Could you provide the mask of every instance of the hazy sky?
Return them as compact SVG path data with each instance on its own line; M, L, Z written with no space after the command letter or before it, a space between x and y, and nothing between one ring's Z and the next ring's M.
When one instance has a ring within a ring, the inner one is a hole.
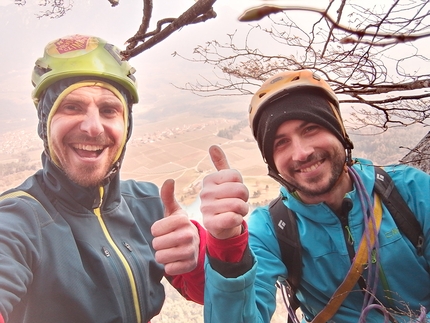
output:
M37 0L28 0L26 6L16 6L13 0L0 0L0 31L2 43L0 54L0 132L22 126L35 125L36 115L30 96L32 90L31 73L36 59L43 55L43 49L48 42L62 36L78 33L100 36L115 44L121 48L125 48L124 42L136 32L140 24L143 7L142 0L120 0L118 7L111 7L108 0L75 0L72 10L67 12L64 17L57 19L42 18L38 20L37 15L44 8L36 5ZM209 65L188 62L182 58L171 56L175 51L186 57L193 58L193 48L213 39L226 44L229 40L228 34L236 32L240 47L249 28L249 23L241 23L237 19L246 9L269 2L262 0L217 0L214 7L218 17L199 24L187 26L176 32L159 44L129 61L137 70L136 76L139 86L140 101L133 111L136 115L154 109L170 112L186 110L190 106L207 110L212 109L243 111L244 118L251 97L202 98L189 92L175 88L172 84L183 87L187 82L194 84L198 81L204 81L203 77L216 81L215 72L220 76L220 72ZM151 30L158 19L169 17L177 17L193 4L195 0L155 0ZM289 48L284 46L278 51L275 44L267 37L261 41L252 34L252 44L267 52L288 54ZM291 14L300 22L313 21L312 13L295 12ZM271 0L270 3L281 5L299 5L301 0ZM329 0L307 0L306 5L324 8ZM415 47L399 51L404 56L406 50L415 50ZM427 44L424 54L430 56ZM416 63L417 68L424 68L423 64ZM260 23L270 23L266 17ZM299 19L302 14L305 19Z
M0 0L0 30L2 43L0 55L0 125L10 119L14 119L18 116L23 119L35 118L30 97L32 86L30 82L31 73L35 60L43 54L43 48L48 42L61 36L78 33L95 35L106 39L124 49L124 42L136 32L140 24L143 5L141 0L121 0L117 7L112 8L107 0L76 0L71 11L67 12L65 16L59 19L39 18L35 15L44 9L36 5L37 1L29 0L24 7L15 5L13 0ZM214 72L212 67L194 63L189 63L182 59L171 55L174 51L191 58L193 50L196 46L215 39L221 42L228 42L227 33L240 32L245 33L249 27L247 23L240 23L237 19L244 10L250 7L263 4L265 0L219 0L213 5L218 17L203 23L184 27L156 46L130 60L131 64L136 67L140 96L140 101L134 112L138 113L150 109L179 109L188 104L201 105L205 108L213 108L212 104L216 99L203 99L189 92L176 89L172 84L182 86L187 82L194 83L203 76L211 78ZM154 2L153 26L158 19L168 17L177 17L194 3L194 0L158 0ZM224 107L230 106L234 108L242 107L246 110L249 100L248 96L239 98L219 99L216 102ZM321 5L327 1L316 1ZM291 5L294 1L284 1ZM275 0L276 5L283 2Z
M36 130L36 112L30 96L32 90L31 73L36 59L42 56L45 45L50 41L66 35L78 33L100 36L125 49L124 42L136 32L140 24L143 6L142 0L121 0L117 7L112 8L107 0L75 0L73 9L60 19L37 18L36 14L44 8L36 6L37 0L27 0L27 4L23 7L15 5L13 0L0 0L0 32L1 36L0 67L0 133L22 127L32 127ZM216 40L223 44L229 41L227 34L237 33L244 36L249 29L249 23L239 23L237 19L247 8L270 2L261 0L217 0L214 6L217 17L204 23L187 26L171 35L161 43L130 60L131 64L136 67L139 86L140 103L134 108L135 115L155 109L168 112L185 110L187 106L194 106L206 111L210 109L230 109L242 112L245 119L250 97L202 98L187 91L180 90L171 85L183 86L186 82L194 83L204 76L216 82L215 71L212 66L189 62L171 55L175 50L186 57L192 57L193 48L208 41ZM155 0L152 27L158 19L169 17L177 17L193 4L195 0ZM271 0L270 3L281 5L292 5L303 4L303 0ZM420 53L430 58L430 49L427 38L421 41ZM266 38L262 41L251 39L262 49L273 49L273 44ZM307 0L306 5L324 8L329 0ZM300 19L301 12L293 12L294 17L301 22L313 21L309 13ZM412 62L414 68L430 70L430 63ZM405 49L410 51L413 58L415 48L403 48L398 54L406 55ZM392 0L377 0L378 5L382 2L392 2ZM283 47L282 52L288 51L289 47ZM364 0L363 3L371 3L370 0Z
M13 0L0 0L0 30L2 43L0 55L0 122L19 116L24 119L33 115L30 93L32 89L30 79L35 60L43 54L43 48L48 42L61 36L78 33L100 36L124 49L124 42L136 32L140 24L143 4L138 0L124 0L116 7L112 8L107 0L83 0L75 1L73 9L60 19L37 18L36 14L44 8L29 2L23 7L15 5ZM214 7L219 17L204 23L185 27L146 52L130 60L131 64L136 67L141 100L135 111L137 112L152 108L171 106L175 108L180 103L185 105L188 100L192 105L201 99L191 93L176 89L171 83L180 86L197 79L205 67L200 64L190 64L178 57L175 58L171 55L175 50L186 56L191 56L194 47L208 40L227 38L226 33L232 33L235 29L247 27L237 21L237 17L248 7L253 4L260 4L260 1L238 0L218 0ZM168 17L177 17L194 3L193 0L156 0L154 4L153 24L158 19ZM246 102L243 97L241 102Z

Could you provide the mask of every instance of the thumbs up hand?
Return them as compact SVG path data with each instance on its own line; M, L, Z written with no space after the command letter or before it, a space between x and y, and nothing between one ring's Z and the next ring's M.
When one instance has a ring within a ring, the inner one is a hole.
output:
M164 218L157 221L152 225L151 230L154 237L152 244L156 251L155 258L158 263L164 264L165 268L165 272L169 275L179 275L191 271L196 268L198 260L200 240L197 227L190 221L186 212L179 205L174 196L174 180L170 179L164 182L160 191L160 195L165 207Z
M230 168L226 157L222 149L217 146L210 146L209 153L216 170L218 171L205 177L203 181L203 187L200 194L201 202L201 211L203 215L203 220L205 228L217 239L226 239L234 237L241 234L243 217L247 215L249 208L247 202L249 195L248 190L244 184L240 173L236 170Z

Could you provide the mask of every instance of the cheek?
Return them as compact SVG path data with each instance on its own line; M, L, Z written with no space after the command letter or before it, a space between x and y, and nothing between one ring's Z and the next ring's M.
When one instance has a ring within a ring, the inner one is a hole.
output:
M280 170L286 167L286 161L288 157L286 152L284 151L281 152L279 151L276 152L275 151L273 157L274 163L279 173L280 172L282 171Z
M50 149L52 149L53 144L57 146L60 142L61 143L65 135L69 132L70 128L70 123L68 122L62 122L65 121L60 118L53 118L50 125L49 124L48 140Z
M62 138L67 133L71 131L71 129L78 123L75 119L59 116L54 116L51 121L50 126L49 124L49 129L51 137L53 137L53 136Z
M112 122L109 127L110 131L111 131L111 135L114 139L117 144L120 145L125 140L126 132L125 126L123 121L115 121L117 122Z
M55 123L52 123L50 127L50 129L49 133L51 140L54 138L58 138L63 136L62 129L63 131L62 127Z

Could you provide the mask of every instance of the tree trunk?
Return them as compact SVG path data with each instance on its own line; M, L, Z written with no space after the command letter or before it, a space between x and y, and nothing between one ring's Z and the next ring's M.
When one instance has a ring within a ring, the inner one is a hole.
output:
M407 154L403 158L400 162L406 164L413 166L422 170L425 172L430 174L430 130L413 149Z

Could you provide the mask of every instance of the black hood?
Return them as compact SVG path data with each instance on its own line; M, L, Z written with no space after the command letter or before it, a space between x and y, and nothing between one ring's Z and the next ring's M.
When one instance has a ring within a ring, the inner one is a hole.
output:
M63 79L49 86L41 96L40 100L37 107L39 123L38 124L38 135L43 140L45 155L50 159L51 159L48 142L47 133L47 124L49 115L52 108L59 95L67 88L73 84L83 81L89 80L88 76L83 76L81 77L75 77ZM126 144L131 136L133 123L132 112L132 103L133 101L128 92L124 87L113 81L97 77L91 77L90 80L100 81L108 83L115 87L122 95L126 101L128 112L128 124L126 140L120 156L117 162L113 165L111 170L107 175L105 181L110 182L112 174L117 173L121 166L125 154Z

